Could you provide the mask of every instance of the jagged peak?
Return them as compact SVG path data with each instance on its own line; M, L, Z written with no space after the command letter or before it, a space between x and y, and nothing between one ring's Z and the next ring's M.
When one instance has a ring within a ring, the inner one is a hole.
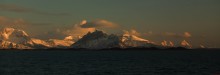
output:
M103 31L99 30L96 29L94 32L89 32L85 35L82 37L89 37L93 36L96 37L107 36L108 34Z
M105 31L97 29L94 29L96 30L91 33L100 33L107 34Z

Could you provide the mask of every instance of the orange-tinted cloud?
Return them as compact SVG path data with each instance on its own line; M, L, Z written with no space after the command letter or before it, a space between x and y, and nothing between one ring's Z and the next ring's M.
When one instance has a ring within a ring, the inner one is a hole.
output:
M25 25L29 24L29 23L21 18L10 18L8 17L0 16L0 26L3 27L13 27Z
M30 13L42 15L57 16L67 16L71 14L67 13L56 13L41 11L36 9L24 7L13 4L0 4L0 11L14 12L19 13Z
M85 21L84 19L82 22L72 25L74 26L69 26L65 28L57 28L56 30L50 31L45 33L43 37L40 38L49 37L51 37L56 38L54 37L62 38L68 36L77 37L81 37L88 33L89 32L94 32L96 29L96 27L93 27L83 28L82 25L87 23L86 19Z
M92 32L95 31L95 28L82 28L77 25L76 24L73 28L65 30L65 31L62 32L67 35L78 36L82 36L88 33L88 32Z
M83 28L82 29L81 24L85 24L86 22L84 19L81 23L77 24L76 24L71 28L63 30L65 31L60 31L63 33L67 35L78 36L82 36L88 33L88 32L92 32L95 31L95 28Z
M191 33L187 32L180 33L168 32L158 33L154 33L151 31L150 31L146 33L143 33L143 35L148 36L155 36L159 37L157 36L162 37L167 37L180 38L188 38L192 37Z
M125 35L126 34L138 36L142 36L140 35L142 34L133 29L129 30L131 31L127 31L125 30L123 31Z
M113 28L118 26L114 23L106 20L97 20L89 22L88 22L85 20L84 19L80 26L83 28Z

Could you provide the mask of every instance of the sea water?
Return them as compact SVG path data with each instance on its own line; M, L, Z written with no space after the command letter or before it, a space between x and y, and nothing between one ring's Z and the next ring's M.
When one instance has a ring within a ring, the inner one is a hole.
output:
M140 51L136 50L130 51L119 51L115 50L113 51L0 51L0 75L49 75L47 74L54 75L156 75L212 75L216 75L220 74L220 51L216 50L154 50Z

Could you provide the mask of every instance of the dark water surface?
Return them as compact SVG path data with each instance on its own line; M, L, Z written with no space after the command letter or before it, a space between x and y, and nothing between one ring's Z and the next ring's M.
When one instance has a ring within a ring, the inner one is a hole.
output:
M46 75L50 74L55 75L150 75L154 74L159 75L216 75L220 74L220 50L206 50L198 51L200 50L190 51L157 51L152 50L148 51L0 51L0 75L39 75Z

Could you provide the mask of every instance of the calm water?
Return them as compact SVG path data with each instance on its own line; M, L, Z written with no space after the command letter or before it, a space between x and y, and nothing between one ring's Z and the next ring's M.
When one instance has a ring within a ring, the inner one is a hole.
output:
M197 51L155 51L150 51L0 51L0 75L13 75L17 74L28 75L32 74L37 75L46 75L50 74L55 75L149 75L154 74L161 75L216 75L220 74L220 50L201 51L195 50Z

